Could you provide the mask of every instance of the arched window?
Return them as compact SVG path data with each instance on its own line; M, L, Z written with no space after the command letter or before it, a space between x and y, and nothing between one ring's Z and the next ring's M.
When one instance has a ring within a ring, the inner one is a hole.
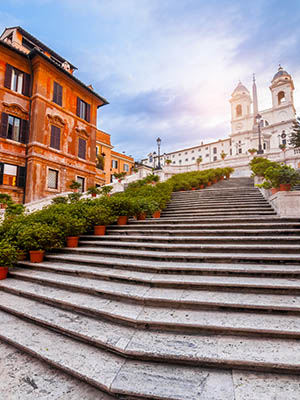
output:
M279 105L286 101L285 94L285 92L281 91L280 91L277 96L278 98L278 103Z
M236 107L236 115L237 117L242 116L242 107L239 103Z

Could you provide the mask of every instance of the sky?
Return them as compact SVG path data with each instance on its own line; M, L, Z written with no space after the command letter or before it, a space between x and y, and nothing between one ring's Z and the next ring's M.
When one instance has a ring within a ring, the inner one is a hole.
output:
M92 84L95 91L107 99L110 104L100 108L98 114L98 128L110 134L115 150L131 155L138 161L156 148L156 138L161 137L161 153L173 151L228 137L230 130L230 108L229 99L239 80L251 91L253 72L257 79L259 109L271 108L271 95L268 87L280 64L293 76L295 87L294 98L297 112L300 108L300 0L258 0L252 1L230 0L32 0L7 0L0 3L0 31L6 27L19 25L77 67L75 75L87 85Z

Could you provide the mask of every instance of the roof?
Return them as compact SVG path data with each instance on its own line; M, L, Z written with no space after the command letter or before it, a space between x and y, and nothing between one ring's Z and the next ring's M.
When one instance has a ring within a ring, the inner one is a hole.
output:
M250 94L248 89L241 83L241 82L240 80L237 86L234 90L232 94L232 96L239 94L248 94L248 95Z
M134 162L134 158L126 155L122 153L117 152L112 150L111 153L112 158L113 156L121 158L123 158L129 161Z
M278 70L278 71L274 76L272 80L272 81L279 78L284 76L289 77L290 77L290 76L287 71L284 70L281 66L280 64Z
M32 42L55 57L56 58L61 62L63 63L63 62L67 61L72 69L76 69L78 68L69 62L69 61L62 57L43 43L40 41L35 37L21 27L19 26L14 26L16 27L11 27L5 28L4 32L3 33L7 30L14 29L18 30L22 35L26 37Z
M95 92L89 87L82 82L72 74L67 71L62 67L60 66L54 61L37 49L33 49L30 53L26 54L20 50L10 45L2 40L0 40L0 44L5 47L17 53L22 56L31 60L33 58L37 55L41 56L43 58L62 72L71 79L95 96L103 102L102 106L110 103L106 100L106 99Z

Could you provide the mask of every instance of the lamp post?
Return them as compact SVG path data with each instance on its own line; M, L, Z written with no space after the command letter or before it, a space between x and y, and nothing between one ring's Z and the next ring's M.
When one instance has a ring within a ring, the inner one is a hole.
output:
M258 125L258 141L259 141L258 145L258 149L257 154L263 154L264 152L262 148L261 137L261 126L260 124L262 116L259 114L257 114L256 117L256 121Z
M160 151L161 139L158 137L156 141L157 142L158 150L158 165L157 169L161 169L160 158Z

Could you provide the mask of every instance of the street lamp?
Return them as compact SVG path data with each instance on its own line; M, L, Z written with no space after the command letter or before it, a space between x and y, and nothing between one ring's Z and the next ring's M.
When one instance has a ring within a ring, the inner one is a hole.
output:
M158 165L157 169L161 169L160 158L160 151L161 139L158 137L156 141L157 142L158 150Z
M257 154L263 154L264 152L262 148L261 137L261 126L260 124L262 116L259 114L257 114L256 117L256 121L258 125L258 139L259 141L258 146L258 150Z

